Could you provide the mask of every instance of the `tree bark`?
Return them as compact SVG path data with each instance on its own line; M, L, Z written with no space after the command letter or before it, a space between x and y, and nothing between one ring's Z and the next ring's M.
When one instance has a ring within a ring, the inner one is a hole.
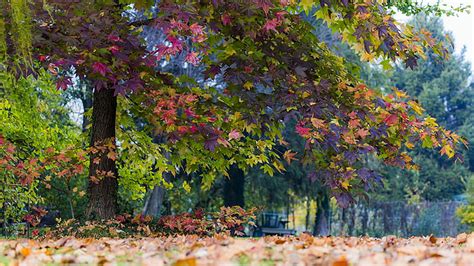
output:
M244 195L244 191L245 179L244 172L235 164L230 167L229 172L229 178L225 178L224 185L224 205L228 207L235 206L239 206L243 208L245 204Z
M115 161L107 157L108 150L104 152L91 153L90 159L89 178L88 193L89 199L89 203L86 215L88 219L109 219L115 216L117 208L118 174ZM111 142L115 148L115 141L116 133L115 129L116 119L117 99L114 95L114 91L109 89L103 89L99 91L94 91L93 98L92 124L91 139L91 146L101 146Z
M327 191L322 191L324 192L319 193L317 200L317 206L315 218L315 223L314 227L313 234L317 236L329 236L330 234L330 228L329 219L330 211L329 196Z

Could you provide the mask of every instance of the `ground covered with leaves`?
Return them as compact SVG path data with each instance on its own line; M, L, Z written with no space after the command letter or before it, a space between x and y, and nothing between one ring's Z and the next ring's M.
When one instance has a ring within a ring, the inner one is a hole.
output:
M204 237L192 236L156 237L116 239L108 238L95 239L89 238L82 239L69 237L59 239L31 240L0 240L0 265L39 265L78 264L123 265L190 265L332 265L336 266L351 265L471 265L474 260L474 233L472 234L461 234L454 238L416 237L406 239L389 236L380 239L364 237L336 237L318 238L303 234L297 237L280 237L272 236L260 238L236 238L224 236Z

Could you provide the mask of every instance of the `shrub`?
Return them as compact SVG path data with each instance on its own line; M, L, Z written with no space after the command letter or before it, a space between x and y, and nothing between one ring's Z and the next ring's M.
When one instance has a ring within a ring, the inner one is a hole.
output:
M232 207L222 207L219 212L211 213L206 213L201 208L191 213L185 213L174 215L163 216L157 220L149 216L124 214L116 216L115 219L102 221L86 221L84 222L72 219L67 220L58 224L57 227L49 231L40 232L38 237L57 238L71 236L82 238L118 237L121 238L136 236L186 235L211 236L218 234L236 235L240 236L244 235L243 230L245 225L254 225L255 215L256 209L245 210L237 206Z

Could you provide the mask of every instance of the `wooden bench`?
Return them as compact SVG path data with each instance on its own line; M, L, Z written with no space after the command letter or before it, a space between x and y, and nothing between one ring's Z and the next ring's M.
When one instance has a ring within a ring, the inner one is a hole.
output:
M279 228L275 228L261 227L260 229L263 236L268 235L279 235L283 236L290 235L294 235L296 234L296 230L292 229Z

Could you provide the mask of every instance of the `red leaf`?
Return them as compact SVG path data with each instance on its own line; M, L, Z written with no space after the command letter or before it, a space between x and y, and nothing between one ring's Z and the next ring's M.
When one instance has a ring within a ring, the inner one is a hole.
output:
M276 27L280 24L278 20L275 17L274 19L268 20L266 22L264 26L263 25L263 30L267 32L271 30L275 31L276 32L277 32Z
M232 21L230 16L229 14L225 14L221 16L221 19L224 26L229 25L230 25Z
M308 128L306 128L302 126L298 125L297 127L296 125L296 131L300 136L304 137L308 137L310 133L310 129Z
M389 126L395 125L398 124L399 120L399 117L398 116L394 114L392 114L388 115L384 120L384 123Z
M103 63L99 62L94 62L92 65L92 67L93 71L102 75L103 76L105 76L107 72L111 71L106 67L108 66Z

